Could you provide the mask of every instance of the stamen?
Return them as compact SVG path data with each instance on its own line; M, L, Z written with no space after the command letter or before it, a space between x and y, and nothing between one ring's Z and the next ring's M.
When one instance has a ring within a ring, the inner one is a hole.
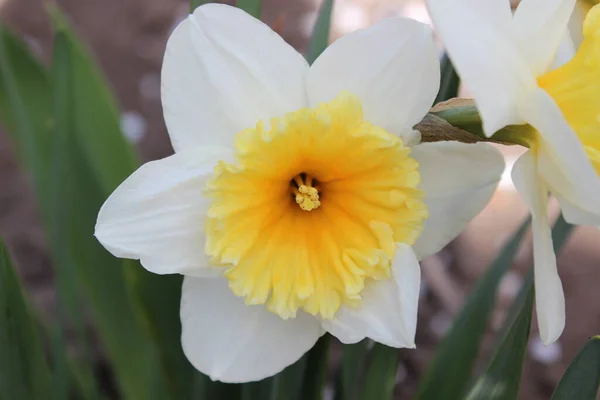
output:
M292 192L295 196L294 199L301 209L305 211L311 211L319 207L322 204L319 200L319 193L317 188L313 186L314 179L306 174L302 173L295 176L290 183L292 187Z

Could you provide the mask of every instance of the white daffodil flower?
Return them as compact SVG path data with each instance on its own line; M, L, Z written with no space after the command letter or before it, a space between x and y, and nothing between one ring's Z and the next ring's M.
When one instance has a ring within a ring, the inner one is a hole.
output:
M160 274L179 273L184 275L181 309L183 350L193 365L213 379L230 382L255 381L273 375L300 358L326 330L347 344L367 337L393 347L414 347L420 275L418 259L441 249L483 208L493 193L503 169L503 159L495 149L484 144L437 143L419 144L419 134L411 129L427 114L439 86L439 66L430 28L413 20L393 18L334 42L310 68L304 58L262 22L233 7L213 4L200 7L176 28L168 42L162 70L162 97L165 119L176 155L143 165L112 194L100 211L95 236L114 256L138 259L147 270Z
M565 322L564 294L556 266L547 212L548 192L552 193L560 203L565 219L571 223L600 225L600 79L600 8L595 7L588 13L583 29L584 40L575 56L563 64L566 31L576 0L522 0L512 16L509 0L428 0L430 14L456 68L466 85L473 93L483 121L484 132L489 136L506 125L530 124L534 129L521 140L530 149L515 164L512 174L515 185L531 211L533 220L535 281L538 323L542 340L547 345L555 341L563 331Z

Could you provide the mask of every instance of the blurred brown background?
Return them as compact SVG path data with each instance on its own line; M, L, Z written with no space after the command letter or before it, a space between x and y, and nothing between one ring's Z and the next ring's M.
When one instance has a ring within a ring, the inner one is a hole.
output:
M82 39L89 45L113 88L122 111L122 126L125 136L136 145L144 161L164 157L172 152L163 121L160 100L160 68L166 40L173 29L189 12L188 2L180 0L60 0L59 4L70 17ZM435 350L436 343L448 328L472 285L512 232L526 216L527 212L510 181L510 167L521 152L518 148L503 148L508 168L493 201L470 225L467 230L440 254L423 261L424 279L416 350L402 351L403 362L398 372L397 399L409 399L414 394L418 380ZM570 361L588 337L600 333L600 233L594 228L580 227L559 256L560 270L567 298L567 327L559 342L549 347L542 346L534 326L520 394L520 399L547 399ZM52 317L54 299L52 275L32 192L26 178L18 168L6 137L0 131L0 231L15 257L33 300L48 318ZM332 23L332 40L345 33L368 26L385 17L404 15L430 24L426 9L420 0L336 0ZM302 53L305 49L321 0L264 0L262 18ZM49 58L51 42L50 29L41 0L0 0L0 19L25 38L32 50L45 60ZM530 243L525 243L511 273L506 276L501 288L497 310L489 330L490 335L483 347L489 347L494 333L502 322L503 314L518 291L522 278L531 261Z

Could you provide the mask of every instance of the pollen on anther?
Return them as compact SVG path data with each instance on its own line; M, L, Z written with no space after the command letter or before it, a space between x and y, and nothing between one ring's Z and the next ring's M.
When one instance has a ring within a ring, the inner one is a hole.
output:
M295 201L302 210L307 211L311 211L317 208L321 205L318 189L313 186L313 178L304 174L299 174L292 179L292 191Z

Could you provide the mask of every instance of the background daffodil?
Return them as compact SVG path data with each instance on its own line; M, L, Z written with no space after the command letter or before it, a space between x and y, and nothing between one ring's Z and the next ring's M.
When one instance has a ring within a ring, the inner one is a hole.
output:
M572 0L522 0L512 16L509 1L499 0L482 2L466 1L429 0L428 4L433 20L464 83L473 93L483 121L483 128L488 137L507 125L528 124L533 128L519 140L530 148L515 164L512 175L515 185L530 209L533 217L534 251L537 313L541 337L545 344L553 343L562 333L565 322L564 294L557 270L547 213L548 193L552 193L560 203L565 219L571 223L600 225L600 135L600 55L600 9L597 5L589 11L583 26L583 41L576 55L566 28L576 2Z

